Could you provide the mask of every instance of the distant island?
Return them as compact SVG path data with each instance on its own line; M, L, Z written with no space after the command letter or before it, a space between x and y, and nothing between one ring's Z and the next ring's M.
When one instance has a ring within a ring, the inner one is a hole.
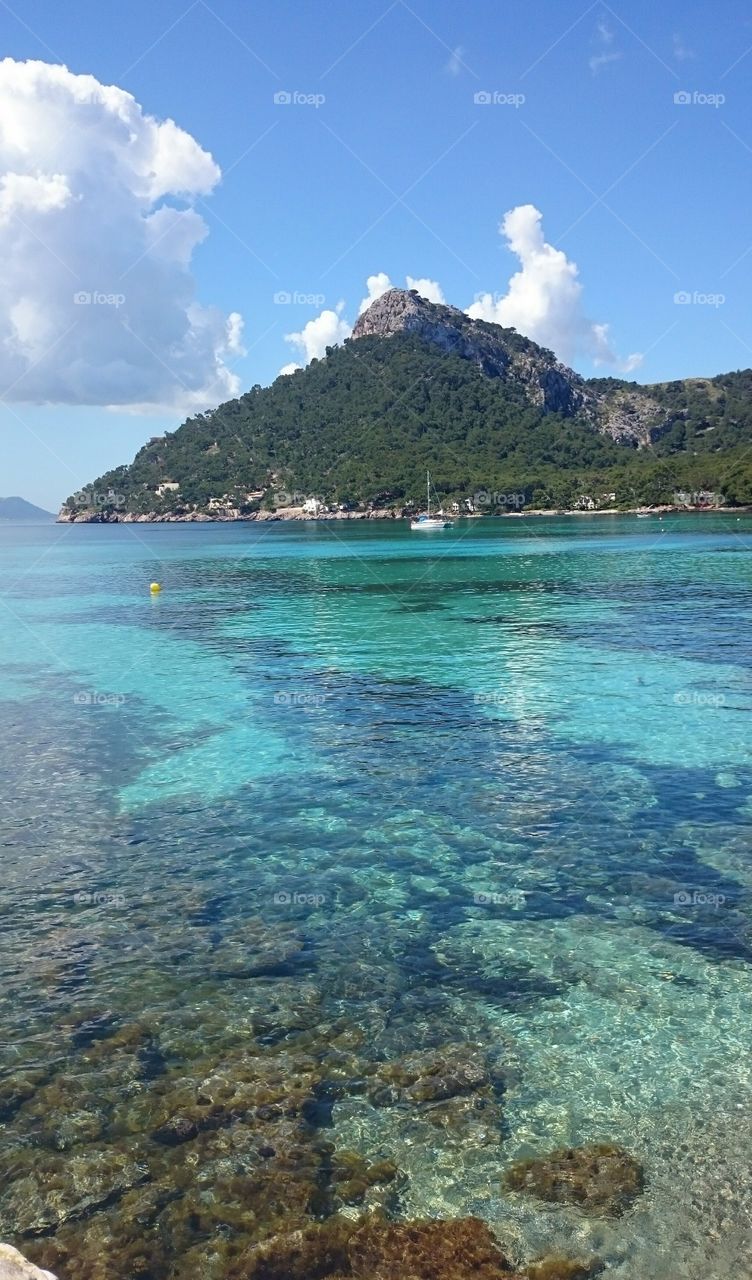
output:
M4 498L0 497L0 522L6 523L27 522L48 522L56 520L54 513L45 510L33 504L18 496L10 496Z
M358 320L352 338L301 369L187 421L177 430L149 440L130 465L114 468L66 500L57 519L64 522L175 521L388 517L409 514L420 508L428 468L445 511L467 516L658 509L714 509L752 505L752 370L646 386L614 378L585 379L557 360L554 354L511 329L471 318L457 308L430 303L415 292L393 289L379 297Z

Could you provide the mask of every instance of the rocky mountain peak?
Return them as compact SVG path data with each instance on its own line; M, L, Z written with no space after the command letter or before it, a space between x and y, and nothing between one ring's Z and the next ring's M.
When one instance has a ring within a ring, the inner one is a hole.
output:
M425 342L474 363L485 376L501 379L520 387L531 404L540 409L586 420L599 431L619 442L645 448L670 426L670 417L644 388L626 384L606 395L556 358L553 352L520 335L515 329L472 318L456 307L429 302L415 291L392 288L378 297L358 319L351 337L355 340L371 336L387 338L403 333L416 334Z
M391 288L374 300L358 319L353 330L353 338L368 336L388 337L400 332L420 330L424 325L434 323L441 317L444 324L458 327L468 318L458 308L431 303L416 291Z
M520 384L531 403L547 412L558 412L571 416L586 409L589 399L585 391L583 379L556 359L553 353L524 338L513 329L470 318L465 312L448 305L431 303L414 291L391 289L375 300L357 321L352 336L354 340L369 336L390 337L400 333L413 333L432 345L471 361L487 376L500 378Z

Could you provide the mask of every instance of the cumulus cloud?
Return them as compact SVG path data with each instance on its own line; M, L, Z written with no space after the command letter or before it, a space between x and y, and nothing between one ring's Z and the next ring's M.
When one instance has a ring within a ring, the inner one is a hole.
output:
M423 297L432 303L445 304L445 298L441 287L439 283L427 278L414 278L408 275L406 278L408 289L415 290Z
M300 332L295 332L285 335L285 341L296 347L307 363L313 359L324 357L327 346L335 345L344 341L352 333L352 327L343 315L344 303L340 301L335 309L325 309L317 316L306 324ZM294 371L290 365L286 365L280 372L288 373Z
M199 304L190 270L192 254L208 230L193 204L216 186L221 172L209 153L171 120L154 120L127 92L56 65L7 58L0 65L0 386L10 400L98 405L206 407L237 393L239 386L226 361L242 353L242 317Z
M368 277L366 281L367 295L360 303L358 314L362 314L375 300L390 289L394 287L387 273L380 272Z
M243 342L244 321L242 315L237 312L231 312L227 319L226 326L226 343L228 352L238 356L242 356L246 354Z
M325 309L298 332L286 334L285 341L293 346L306 364L315 358L323 358L327 347L344 342L352 334L352 327L344 314L345 304L340 301L335 310ZM395 287L386 271L371 274L366 280L367 296L362 299L358 312L360 316L378 297ZM444 303L445 299L440 284L428 278L415 278L408 275L406 279L407 288L416 290L431 302ZM289 362L280 369L279 375L291 374L304 365L297 362Z
M582 285L578 278L578 267L560 250L547 243L544 237L541 212L532 205L522 205L506 213L499 228L511 251L519 258L521 269L513 275L503 295L481 294L467 310L467 315L517 329L521 333L555 352L563 360L570 362L578 355L585 355L597 365L611 366L620 372L630 372L640 364L642 356L636 353L622 360L611 347L608 324L594 323L587 318L582 308Z
M358 314L362 314L376 299L389 290L395 287L387 273L379 272L368 277L366 282L367 296L362 299L359 307ZM417 291L429 301L443 304L445 300L442 289L439 283L428 278L416 278L406 275L406 287Z

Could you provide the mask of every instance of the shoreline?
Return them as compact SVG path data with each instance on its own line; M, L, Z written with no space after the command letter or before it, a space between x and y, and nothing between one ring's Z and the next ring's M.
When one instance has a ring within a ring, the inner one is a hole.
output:
M357 521L380 520L406 521L412 518L393 510L338 512L328 512L315 516L303 512L298 508L289 508L284 511L223 514L210 515L200 512L181 514L151 512L144 515L94 512L78 516L68 512L60 512L54 522L58 524L79 524L250 523L298 522L303 523L323 523L335 521ZM533 509L518 511L463 513L446 517L454 521L497 519L625 516L662 516L666 514L696 515L745 514L752 512L752 506L726 507L686 507L666 504L652 507L585 509Z

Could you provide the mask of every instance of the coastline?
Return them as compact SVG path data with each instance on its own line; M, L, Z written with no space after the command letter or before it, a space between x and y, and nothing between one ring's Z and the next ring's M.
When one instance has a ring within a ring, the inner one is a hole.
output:
M314 516L298 508L286 508L272 512L253 512L245 515L235 510L210 515L203 512L177 513L172 512L162 513L153 512L141 514L97 511L84 511L77 513L61 511L54 522L61 524L86 523L96 524L211 523L299 522L316 523L333 521L394 520L407 520L412 518L393 508L369 511L327 512ZM478 512L451 515L453 521L488 519L501 519L624 516L628 515L645 516L719 514L749 514L752 510L751 506L725 507L696 506L691 507L666 504L649 507L582 509L531 509L516 511Z

